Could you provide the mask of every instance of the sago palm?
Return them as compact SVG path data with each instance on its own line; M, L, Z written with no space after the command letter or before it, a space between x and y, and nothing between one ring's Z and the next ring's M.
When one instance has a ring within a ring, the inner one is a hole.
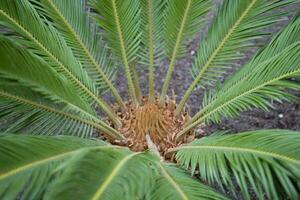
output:
M241 59L254 44L254 40L263 38L267 33L265 28L275 24L288 14L282 8L300 2L296 0L223 0L217 11L205 37L200 41L192 65L193 82L178 103L172 94L168 96L170 82L176 61L186 53L186 46L205 22L212 7L212 0L0 0L0 128L2 132L0 136L0 199L60 199L64 200L107 199L172 199L213 199L218 200L239 197L246 199L300 199L300 133L286 130L260 130L238 134L216 133L202 138L194 131L227 118L237 117L241 112L254 108L268 110L275 102L292 101L298 98L288 91L300 88L298 81L300 73L300 17L297 13L289 24L232 76L224 82L218 81L237 60ZM195 116L190 116L185 106L188 99L198 87L205 93L202 104ZM155 91L155 68L168 59L168 68L161 91ZM128 99L120 95L113 82L119 67L124 74L128 88ZM137 68L146 68L149 72L148 95L141 93ZM103 97L104 93L112 94L116 102L106 102Z

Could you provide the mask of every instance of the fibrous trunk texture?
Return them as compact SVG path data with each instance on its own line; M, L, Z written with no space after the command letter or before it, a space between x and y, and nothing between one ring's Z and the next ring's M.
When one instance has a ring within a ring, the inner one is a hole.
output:
M125 112L120 112L118 107L116 105L115 109L121 119L122 123L122 127L117 130L124 135L127 141L110 141L111 143L124 146L128 146L131 150L136 151L142 151L148 149L153 150L153 148L157 149L162 157L166 157L166 154L169 149L176 147L184 143L191 142L194 138L194 133L193 131L188 134L184 138L180 140L176 140L176 134L182 129L184 125L189 119L188 113L184 110L177 118L175 115L176 104L175 100L168 98L164 105L160 107L158 97L154 101L150 101L145 96L138 107L134 106L130 103L126 103L127 111ZM151 139L151 144L149 144L149 139ZM148 143L146 138L148 137ZM151 146L155 144L155 147Z

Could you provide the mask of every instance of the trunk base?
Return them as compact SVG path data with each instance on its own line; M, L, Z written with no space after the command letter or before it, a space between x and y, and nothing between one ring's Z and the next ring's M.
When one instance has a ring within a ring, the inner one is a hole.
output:
M176 103L174 99L167 99L165 105L161 106L159 104L159 99L157 98L153 101L149 101L147 97L144 97L138 107L134 107L130 102L126 103L127 111L126 113L122 113L118 107L115 107L115 111L121 119L122 123L122 127L117 130L128 140L126 142L122 142L108 139L113 144L129 147L132 151L143 151L147 149L158 151L160 155L166 159L170 159L167 155L168 150L188 142L192 141L195 137L194 131L192 131L186 135L183 139L176 141L176 134L182 129L184 125L190 118L186 111L183 111L177 118L175 115ZM111 126L113 126L111 122Z

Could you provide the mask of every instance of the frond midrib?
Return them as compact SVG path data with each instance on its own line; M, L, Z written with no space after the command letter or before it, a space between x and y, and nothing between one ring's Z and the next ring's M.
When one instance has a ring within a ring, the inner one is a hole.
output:
M111 182L118 174L120 170L125 164L128 160L135 156L139 154L141 154L141 152L137 152L129 155L120 160L117 165L113 168L110 174L105 180L99 187L96 191L97 192L93 195L92 200L96 200L100 199L102 195Z
M168 173L161 164L159 164L162 174L166 179L174 188L176 191L180 196L183 200L189 200L188 196L185 193L180 187Z
M57 7L51 0L47 0L47 1L52 7L59 16L71 33L76 40L82 48L84 52L96 70L104 80L107 84L118 102L123 109L124 107L124 105L121 98L116 89L103 71L98 63L92 55L90 51L89 51L87 47L70 24L63 14L60 11Z
M173 72L176 59L180 47L181 41L182 43L182 38L184 34L184 29L188 18L188 14L193 0L188 0L186 8L184 14L182 18L182 22L181 22L178 34L176 40L170 63L168 69L164 84L162 88L162 90L160 98L160 102L161 104L165 101L165 97L169 86L172 73Z
M155 91L154 86L155 88L154 81L154 52L153 33L153 2L154 1L150 0L148 2L148 8L147 12L148 20L148 33L149 51L149 98L152 102L154 99L154 95Z
M219 52L224 46L225 44L236 29L247 15L251 9L255 4L257 1L258 0L253 0L251 3L232 27L230 29L218 46L213 52L210 56L206 63L199 73L190 86L184 95L178 106L176 110L176 115L178 115L182 109L185 103L188 99L195 88L205 73L205 72L210 66Z
M245 153L259 154L259 155L271 157L279 159L284 160L295 163L299 165L300 165L300 160L284 155L282 155L278 153L265 151L261 149L255 149L239 147L226 146L218 145L191 145L189 146L184 146L173 149L172 151L177 151L191 149L203 149L212 150L225 151L229 151Z
M121 49L121 53L124 66L125 70L126 77L128 82L128 86L130 95L132 98L133 103L136 105L138 105L138 101L136 95L135 96L134 85L131 76L130 68L127 57L127 54L124 41L123 34L121 26L119 19L119 16L117 10L117 6L115 0L111 0L113 11L113 15L116 26L118 37L119 42Z
M59 154L42 159L43 160L33 161L32 163L28 163L22 166L16 168L12 170L6 172L0 175L0 181L6 178L14 175L21 172L45 163L50 162L61 159L68 156L72 156L71 155L83 150L84 149L90 150L94 149L113 148L117 148L114 146L98 146L94 147L85 147L69 151L63 152ZM120 148L122 148L121 146Z

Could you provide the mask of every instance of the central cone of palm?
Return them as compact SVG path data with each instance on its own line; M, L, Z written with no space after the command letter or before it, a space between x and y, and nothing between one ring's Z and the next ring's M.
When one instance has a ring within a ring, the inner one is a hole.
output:
M195 137L192 131L185 137L179 140L175 139L176 135L183 127L189 118L188 112L184 111L178 116L175 116L176 103L175 100L170 99L166 101L164 105L159 105L159 101L157 97L154 101L147 100L149 98L143 98L139 106L134 106L130 103L126 103L127 112L118 112L119 117L122 119L122 127L119 128L119 132L126 138L126 142L112 141L115 144L127 146L134 151L142 151L146 149L157 149L162 156L165 156L168 149L173 148L184 143L191 141ZM151 143L149 145L149 138ZM118 110L120 108L115 108ZM145 138L148 137L148 140Z

